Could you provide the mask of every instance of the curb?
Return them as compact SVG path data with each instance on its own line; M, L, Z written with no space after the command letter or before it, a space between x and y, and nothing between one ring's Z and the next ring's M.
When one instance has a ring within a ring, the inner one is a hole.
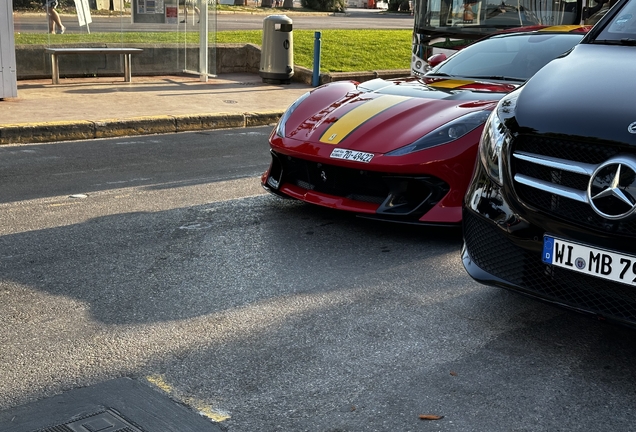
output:
M126 119L108 119L96 121L72 121L8 124L0 124L0 145L13 144L39 143L129 136L218 129L241 128L258 126L273 125L282 115L283 111L273 111L269 112L249 113L238 114L234 113L194 114L171 116L159 116L137 117Z
M271 125L273 126L283 114L283 111L266 111L255 113L251 112L239 113L213 113L135 117L124 119L107 119L95 121L84 120L32 123L0 124L0 145L17 144L33 144L53 142L129 136L220 129L240 128ZM362 82L376 78L390 79L404 77L410 75L410 70L380 70L376 71L329 73L320 75L320 84L344 80L351 80ZM292 80L310 85L313 78L313 71L296 65Z

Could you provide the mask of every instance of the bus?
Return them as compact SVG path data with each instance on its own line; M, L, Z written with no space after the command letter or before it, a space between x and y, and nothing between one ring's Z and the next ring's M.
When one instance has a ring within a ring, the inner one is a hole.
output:
M421 76L428 71L427 59L434 54L442 53L449 55L458 50L483 37L502 30L528 26L579 25L590 21L592 16L606 7L613 0L528 0L515 0L508 2L504 0L413 0L412 4L414 20L411 72L412 76ZM592 2L595 6L588 6L588 2Z

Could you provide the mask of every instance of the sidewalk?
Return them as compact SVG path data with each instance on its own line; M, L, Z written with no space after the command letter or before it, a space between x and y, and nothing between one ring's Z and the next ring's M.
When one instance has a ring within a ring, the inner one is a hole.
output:
M125 83L122 77L63 79L60 85L52 85L50 79L18 81L18 97L0 100L0 144L34 143L186 131L222 128L231 128L274 124L292 102L313 87L305 84L273 85L264 83L258 74L226 74L202 83L197 76L132 77L132 83Z

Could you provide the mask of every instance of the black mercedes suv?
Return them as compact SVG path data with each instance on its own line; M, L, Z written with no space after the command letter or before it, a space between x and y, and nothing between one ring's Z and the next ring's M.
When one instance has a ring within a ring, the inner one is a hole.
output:
M474 177L465 197L463 216L464 247L461 254L465 268L476 281L520 292L533 297L619 323L636 326L636 0L619 0L575 48L548 64L519 89L503 98L487 122L482 138Z

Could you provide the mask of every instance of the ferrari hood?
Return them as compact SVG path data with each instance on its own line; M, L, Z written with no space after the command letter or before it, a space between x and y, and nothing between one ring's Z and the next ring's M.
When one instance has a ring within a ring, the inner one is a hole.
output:
M442 79L424 81L414 78L399 80L385 80L377 79L357 85L336 83L318 88L303 101L287 119L285 126L286 137L306 142L343 147L352 150L362 150L367 152L384 153L408 145L433 130L457 118L475 111L494 108L495 104L502 96L516 87L511 85Z

